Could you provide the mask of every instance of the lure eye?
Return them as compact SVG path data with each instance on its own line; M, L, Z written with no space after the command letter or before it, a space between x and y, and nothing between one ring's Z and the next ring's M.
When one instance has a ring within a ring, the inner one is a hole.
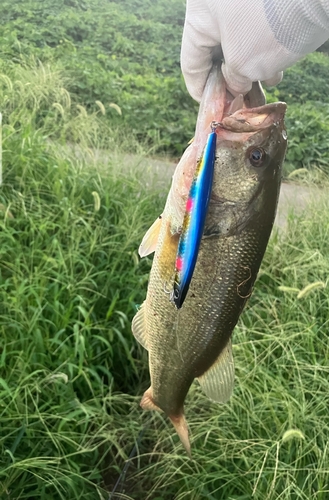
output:
M254 148L250 150L249 155L249 160L252 166L253 165L255 167L261 167L265 159L266 155L265 150L259 147L258 148Z

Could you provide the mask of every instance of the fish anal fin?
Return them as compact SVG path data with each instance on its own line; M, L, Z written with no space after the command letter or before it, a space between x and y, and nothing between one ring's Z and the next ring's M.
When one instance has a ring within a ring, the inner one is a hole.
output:
M146 349L148 349L147 342L147 333L145 318L145 300L134 317L132 321L132 332L137 341Z
M154 252L156 248L161 227L162 221L162 215L160 215L155 221L145 234L139 247L138 251L141 258L146 256Z
M183 413L178 416L172 416L168 415L183 445L189 458L192 458L191 452L191 448L189 439L189 435L187 423L184 415Z
M214 364L201 376L198 379L202 389L209 398L220 403L224 403L229 400L233 390L234 384L234 362L232 352L232 344L230 339L228 343L220 354Z

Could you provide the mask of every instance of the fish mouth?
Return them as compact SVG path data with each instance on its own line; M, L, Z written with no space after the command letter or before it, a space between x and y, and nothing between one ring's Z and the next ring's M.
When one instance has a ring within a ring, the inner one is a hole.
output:
M262 130L269 129L274 126L279 126L283 127L283 121L286 110L286 103L280 102L266 104L266 99L260 82L254 82L251 91L245 96L241 94L235 97L226 89L226 84L219 65L215 64L209 74L200 105L200 107L196 129L195 138L198 154L201 154L205 142L213 123L217 123L217 136L222 139L245 140L247 134L252 134Z
M265 129L274 125L278 125L283 122L287 106L284 102L278 102L266 104L266 99L262 88L260 82L254 82L252 90L245 97L241 94L234 98L230 94L226 89L225 101L222 119L220 123L220 127L226 130L238 133L255 132Z

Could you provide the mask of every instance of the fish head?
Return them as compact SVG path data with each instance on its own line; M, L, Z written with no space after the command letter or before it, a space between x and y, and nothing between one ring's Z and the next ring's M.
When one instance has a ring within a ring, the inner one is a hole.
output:
M224 115L217 129L217 145L215 167L216 174L214 178L213 191L213 197L224 200L228 200L232 203L243 205L252 203L256 208L258 199L258 205L263 205L259 198L272 195L277 199L281 176L281 169L287 145L287 135L284 124L284 117L286 109L286 103L278 102L251 108L245 107L230 114Z
M194 141L189 152L190 158L186 163L187 167L181 178L187 193L190 186L197 161L200 158L209 133L213 124L218 122L217 133L216 169L213 188L213 193L222 198L248 201L265 181L274 184L280 181L281 175L281 169L287 145L287 135L284 123L286 104L282 102L266 104L266 99L260 82L254 82L251 91L245 96L241 94L235 97L227 90L220 64L214 64L208 78L200 105Z

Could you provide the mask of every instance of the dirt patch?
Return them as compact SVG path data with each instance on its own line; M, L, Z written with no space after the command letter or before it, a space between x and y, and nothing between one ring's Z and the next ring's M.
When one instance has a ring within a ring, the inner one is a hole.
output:
M281 187L277 215L275 221L275 225L279 228L284 229L287 222L287 217L289 213L293 213L299 215L304 212L312 201L321 199L328 195L328 189L323 189L319 187L302 185L290 182L283 182ZM171 179L177 164L165 159L159 159L145 158L137 163L141 164L151 173L150 186L156 186L168 190ZM136 158L134 158L133 162L136 162Z
M280 228L284 229L287 222L287 217L289 213L293 213L299 215L303 213L311 203L315 200L319 201L328 195L328 189L321 189L321 187L300 185L295 183L287 183L283 182L281 187L277 215L275 221L275 225Z

